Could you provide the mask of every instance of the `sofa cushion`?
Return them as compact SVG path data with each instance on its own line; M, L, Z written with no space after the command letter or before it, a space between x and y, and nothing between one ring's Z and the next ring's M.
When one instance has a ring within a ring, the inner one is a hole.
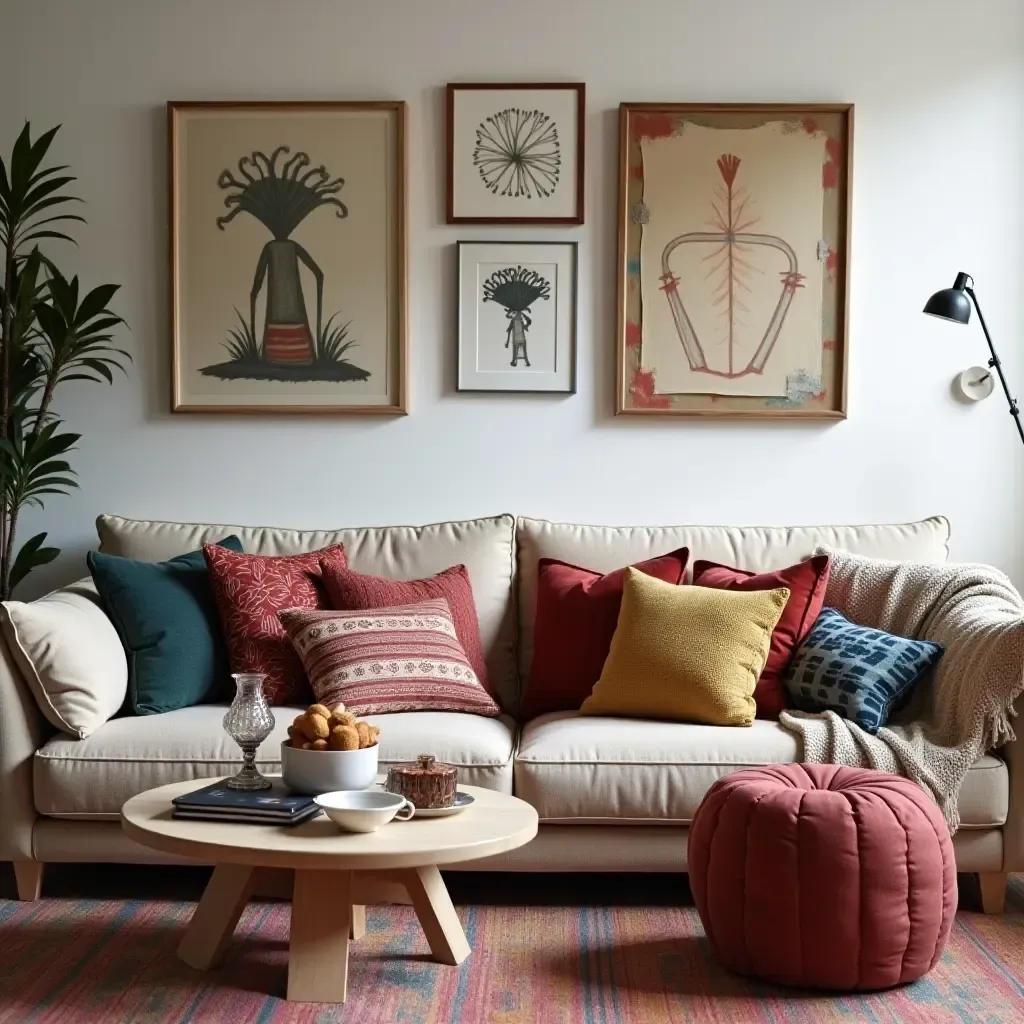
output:
M773 630L790 596L788 588L745 593L669 584L632 568L628 569L618 625L601 676L579 711L590 716L620 716L732 726L750 726L755 716L754 689L768 655Z
M36 753L33 765L35 805L40 814L60 817L116 820L123 802L142 791L176 781L232 774L240 764L240 751L222 728L225 706L203 705L147 717L125 717L111 720L86 740L75 741L65 736L54 736ZM380 727L380 762L382 772L392 763L412 761L425 750L459 768L459 782L510 793L512 786L511 762L515 731L513 720L437 712L416 712L388 715L367 716L365 720ZM266 773L280 772L280 744L287 736L287 727L304 708L273 707L276 729L258 751L257 766Z
M204 556L200 550L156 564L89 550L86 560L103 606L119 635L128 658L128 699L135 714L156 714L197 704L230 699L232 691L229 660ZM222 539L220 545L241 553L241 543L236 536Z
M826 555L819 555L783 569L767 573L753 573L703 560L696 561L693 567L693 581L696 586L741 591L757 591L781 587L788 588L791 596L773 632L768 658L756 684L754 696L758 718L777 719L788 703L782 677L794 651L810 631L822 609L830 573L830 558Z
M458 640L469 660L479 682L487 691L491 692L486 662L480 639L480 631L470 578L465 565L458 564L426 579L402 581L357 572L326 561L320 566L330 608L347 611L383 609L401 605L409 605L440 598L446 602L455 627Z
M26 681L42 713L53 726L77 738L87 737L119 711L127 695L128 665L125 650L111 621L103 609L92 580L83 580L33 602L4 601L0 615L3 635L12 657Z
M684 526L656 527L578 525L523 518L517 520L516 537L520 675L528 679L532 654L538 559L553 558L581 565L603 573L686 546L691 558L714 561L758 573L777 570L814 555L819 545L867 556L935 563L945 562L948 556L949 522L943 517L934 517L923 521L898 525L772 527ZM239 534L250 551L245 535Z
M628 566L604 575L555 559L541 559L538 565L536 608L535 653L522 697L520 718L527 719L551 712L577 710L591 693L602 672L617 627ZM682 549L637 564L634 568L651 577L673 584L682 584L685 575L688 552Z
M505 707L514 708L519 694L514 652L515 634L512 594L514 518L507 516L442 523L418 527L370 527L315 531L138 520L104 514L96 521L102 551L126 557L158 561L187 552L232 533L240 538L246 553L282 555L306 552L336 544L343 544L350 569L400 581L432 576L460 562L466 566L470 577L491 689Z
M342 703L348 711L360 716L431 710L498 716L500 709L478 680L457 635L455 622L445 597L386 608L347 611L282 609L278 615L303 663L317 703L331 709Z
M736 729L699 725L613 718L591 718L565 713L542 716L525 725L515 763L515 794L535 806L543 822L567 824L689 824L704 795L716 780L740 768L801 760L800 739L774 721L755 720L750 728ZM998 827L1006 821L1009 786L1006 766L1000 759L986 754L975 763L963 784L959 803L963 828Z
M222 624L232 673L264 674L263 689L268 703L275 705L309 703L310 689L302 663L277 616L277 612L284 608L324 609L328 606L321 576L321 565L333 561L345 564L344 546L333 545L319 551L289 556L268 556L234 552L215 544L205 544L202 549L209 569L209 579Z
M852 622L833 608L825 608L793 657L784 675L784 683L795 707L807 712L832 711L873 735L888 722L890 713L905 702L916 685L938 663L945 650L940 644L898 635Z

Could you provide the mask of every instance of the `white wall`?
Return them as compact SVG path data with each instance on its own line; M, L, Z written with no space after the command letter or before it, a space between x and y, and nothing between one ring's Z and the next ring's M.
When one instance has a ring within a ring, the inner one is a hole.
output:
M1024 456L1001 398L964 408L949 396L952 374L985 358L980 328L957 328L920 315L923 300L962 269L972 273L1011 380L1024 389L1022 277L1024 16L1021 0L973 0L966 23L962 0L514 0L3 0L0 147L6 152L24 117L38 129L63 121L56 154L78 172L90 222L79 250L59 254L91 282L118 281L136 363L130 381L113 389L71 384L58 401L71 426L85 433L77 459L82 491L30 517L25 529L48 529L66 551L59 565L31 588L78 572L96 513L305 526L427 521L508 511L598 522L750 522L899 521L942 512L953 520L955 557L997 563L1024 583L1020 521ZM165 100L172 99L393 98L410 103L411 416L393 421L172 416L168 411ZM854 101L856 108L849 419L834 426L633 421L613 418L616 107L621 100ZM552 79L585 80L588 90L587 225L576 230L447 227L442 221L443 85L449 81ZM580 241L579 392L572 398L455 395L453 242L460 238L576 238Z

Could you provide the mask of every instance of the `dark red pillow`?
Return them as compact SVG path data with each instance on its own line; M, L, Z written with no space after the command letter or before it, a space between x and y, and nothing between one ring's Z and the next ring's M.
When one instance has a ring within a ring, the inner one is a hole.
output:
M578 710L600 677L617 624L627 567L605 575L555 559L543 558L538 561L538 572L533 651L529 677L520 713L525 720L553 711ZM632 567L657 579L674 584L683 582L689 552L686 547L669 554L637 563Z
M338 610L371 610L441 598L447 601L459 640L480 683L489 694L494 695L490 685L470 578L465 565L455 565L429 578L401 581L357 572L342 564L324 561L321 566L325 586L331 608Z
M236 553L219 546L207 544L203 548L210 575L210 580L224 631L232 672L252 672L265 674L264 693L269 703L275 705L295 704L305 705L311 702L312 692L301 661L278 618L277 612L285 608L328 608L321 578L321 564L345 564L345 552L341 545L293 556L264 556Z
M702 560L696 560L693 567L694 585L712 588L755 591L784 587L790 589L791 595L772 635L768 659L755 687L756 717L775 720L788 705L787 696L782 677L795 649L807 635L822 609L830 572L830 561L827 555L820 555L779 571L757 574Z

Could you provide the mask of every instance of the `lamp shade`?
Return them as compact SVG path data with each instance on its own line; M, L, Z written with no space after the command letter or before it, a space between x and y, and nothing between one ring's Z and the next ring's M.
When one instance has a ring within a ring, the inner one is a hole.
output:
M959 273L953 287L940 290L932 295L924 306L923 312L940 318L967 325L970 319L971 308L970 301L965 291L969 278L967 274Z

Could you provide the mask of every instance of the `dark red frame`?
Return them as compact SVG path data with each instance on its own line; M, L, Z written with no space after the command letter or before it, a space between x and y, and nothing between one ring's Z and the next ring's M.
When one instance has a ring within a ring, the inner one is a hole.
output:
M584 223L585 143L585 125L586 111L585 84L561 82L545 83L519 82L493 83L468 83L447 83L446 90L447 162L446 169L446 221L450 224L514 224L579 225ZM570 217L478 217L456 216L454 212L454 137L455 95L457 90L517 90L574 90L577 94L577 134L576 213Z

